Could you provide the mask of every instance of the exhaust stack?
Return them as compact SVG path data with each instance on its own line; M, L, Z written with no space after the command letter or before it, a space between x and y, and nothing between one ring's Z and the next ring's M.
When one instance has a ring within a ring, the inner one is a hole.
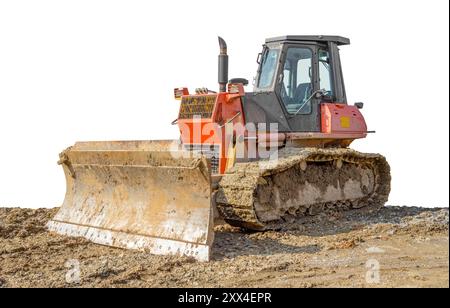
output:
M219 91L222 92L226 92L226 88L228 81L228 63L227 46L226 42L220 37L218 37L220 48L220 53L218 59L218 75Z

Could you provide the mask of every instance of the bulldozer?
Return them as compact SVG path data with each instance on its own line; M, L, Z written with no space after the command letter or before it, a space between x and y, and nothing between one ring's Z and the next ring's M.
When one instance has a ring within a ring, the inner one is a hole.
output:
M292 218L337 211L365 208L377 210L387 202L390 190L390 166L383 155L362 153L348 148L354 140L365 138L370 133L361 111L363 103L348 104L340 59L339 47L351 44L349 39L339 36L289 35L267 39L257 59L258 68L251 93L243 89L250 82L243 78L228 79L228 58L226 42L219 36L218 77L218 91L198 87L193 94L185 87L174 88L174 98L180 101L179 115L172 125L177 125L180 132L180 140L78 142L61 153L59 163L64 169L67 188L64 202L55 216L47 224L48 229L59 234L84 238L99 244L122 248L143 250L152 254L188 256L200 261L211 260L214 237L214 221L219 218L233 226L255 231L276 230Z

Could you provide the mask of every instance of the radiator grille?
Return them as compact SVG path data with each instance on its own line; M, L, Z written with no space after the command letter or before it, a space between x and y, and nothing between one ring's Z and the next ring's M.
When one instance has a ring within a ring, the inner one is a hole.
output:
M211 163L211 173L214 174L218 174L220 169L219 170L220 154L220 146L218 145L200 144L188 144L190 145L185 145L186 150L191 151L202 154L203 155L209 159Z
M182 99L180 108L179 119L191 119L195 116L203 118L211 118L215 103L216 99L216 95L204 95L200 96L184 96Z

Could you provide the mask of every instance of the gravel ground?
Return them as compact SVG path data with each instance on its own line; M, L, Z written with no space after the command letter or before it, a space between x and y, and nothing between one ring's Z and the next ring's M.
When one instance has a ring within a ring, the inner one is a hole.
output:
M251 233L225 225L215 226L216 237L213 249L213 262L199 263L185 257L158 256L97 245L78 238L70 238L48 233L44 224L56 213L57 209L40 209L0 208L0 287L445 287L449 288L449 244L448 240L449 208L425 208L388 206L376 212L356 210L343 213L335 212L289 221L278 231L258 232Z

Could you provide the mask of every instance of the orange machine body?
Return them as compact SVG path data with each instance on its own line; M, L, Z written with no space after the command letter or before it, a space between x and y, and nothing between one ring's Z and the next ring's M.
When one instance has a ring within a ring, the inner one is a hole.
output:
M212 165L212 174L221 174L225 173L228 145L233 143L234 136L245 134L245 121L241 98L245 95L242 85L238 85L228 84L228 92L188 95L183 95L181 99L181 105L177 123L180 131L181 141L185 149L200 152L210 158ZM231 127L233 131L225 131Z
M246 129L246 124L242 98L245 94L242 84L228 84L228 92L200 94L182 94L180 110L177 122L180 131L181 141L186 150L201 152L211 160L213 174L225 174L229 153L229 149L234 146L239 138L244 139L246 148L249 139L256 140L257 148L266 147L270 145L280 148L287 146L306 147L347 147L353 140L367 137L367 127L363 116L357 107L339 103L320 103L321 117L321 132L279 132L275 133L264 131L251 132Z

